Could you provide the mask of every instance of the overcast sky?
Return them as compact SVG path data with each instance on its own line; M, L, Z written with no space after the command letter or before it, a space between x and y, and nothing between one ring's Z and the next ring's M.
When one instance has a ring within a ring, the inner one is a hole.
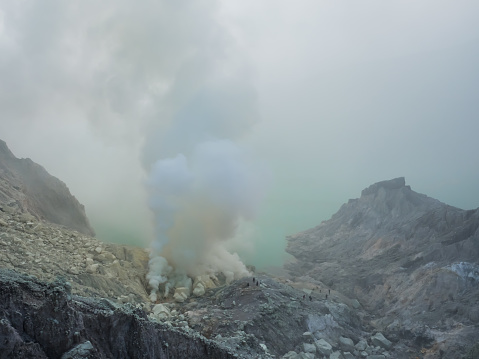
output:
M157 158L175 156L195 132L185 128L183 118L193 112L205 117L214 112L214 120L202 120L201 130L214 123L216 136L233 140L248 150L270 174L265 199L256 220L243 232L254 243L241 251L246 261L261 265L277 264L283 256L284 236L310 228L331 217L347 199L359 197L362 189L375 182L401 176L417 191L463 209L479 208L479 21L479 3L474 1L312 1L253 0L143 1L32 1L0 0L0 135L17 157L29 157L68 184L72 193L86 206L87 213L101 239L147 245L153 232L144 186L149 167Z

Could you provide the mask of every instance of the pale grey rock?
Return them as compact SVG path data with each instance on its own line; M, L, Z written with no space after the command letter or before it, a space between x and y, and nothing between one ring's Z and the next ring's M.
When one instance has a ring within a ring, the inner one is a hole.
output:
M329 359L344 359L340 351L336 351L332 353L331 353L329 357Z
M74 275L76 275L80 274L80 271L78 267L74 266L72 266L71 268L70 266L69 273L70 273Z
M173 294L173 298L176 302L180 303L183 303L187 298L187 294L185 292L179 291L181 292L175 292L174 296Z
M201 296L205 294L205 288L204 286L201 282L197 284L195 288L194 286L193 292L193 295L196 296Z
M355 356L349 352L343 352L343 354L342 354L344 359L355 359Z
M315 355L313 353L309 353L301 352L299 353L298 354L297 359L315 359Z
M352 305L354 309L358 309L362 306L361 305L357 299L353 299L351 302Z
M360 339L358 343L355 346L356 349L360 351L363 351L367 349L368 347L367 341L364 339Z
M304 343L303 344L303 348L304 352L309 353L315 353L316 351L316 346L314 344Z
M367 359L386 359L386 357L384 355L380 354L373 354L375 355L371 355L367 356Z
M83 343L79 344L61 356L61 359L88 359L93 354L94 348L90 341L86 341Z
M386 338L384 336L382 333L378 332L373 336L371 337L371 341L374 345L378 346L387 350L391 348L392 344L393 343Z
M100 267L100 265L99 263L95 263L90 265L86 268L86 271L91 274L93 274L97 273Z
M314 339L314 335L310 332L308 331L303 333L303 337L309 339Z
M170 311L165 305L161 304L157 304L153 306L152 310L152 314L159 320L168 320L170 317Z
M332 352L332 347L328 342L323 339L322 339L315 341L315 345L319 353L325 356L329 356Z
M354 351L355 347L354 348L354 343L350 338L342 337L342 335L339 339L339 345L342 350L347 352L351 352Z
M283 355L282 358L283 359L299 359L298 355L299 354L294 351L289 351L289 352Z

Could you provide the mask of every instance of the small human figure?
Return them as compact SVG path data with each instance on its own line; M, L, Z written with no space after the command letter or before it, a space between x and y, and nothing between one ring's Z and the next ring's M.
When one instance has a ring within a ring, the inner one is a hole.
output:
M312 296L310 294L309 298L311 302L312 300Z
M257 281L256 284L256 286L259 286L259 281Z
M246 286L247 287L249 287L250 286L249 281Z
M329 290L329 295L330 293L330 288Z
M321 294L321 289L319 291Z
M328 294L326 294L325 298L328 299Z
M303 295L303 301L305 299L305 295Z
M255 282L255 277L252 278L253 282Z

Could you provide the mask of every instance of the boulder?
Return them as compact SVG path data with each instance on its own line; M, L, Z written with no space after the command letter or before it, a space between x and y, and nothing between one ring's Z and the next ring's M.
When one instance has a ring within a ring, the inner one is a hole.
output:
M343 357L340 351L337 351L330 354L329 359L343 359Z
M378 346L387 350L392 347L392 342L385 338L382 333L379 332L375 335L371 337L371 342L374 344L372 345Z
M355 359L356 357L352 354L349 352L343 352L343 355L344 359Z
M209 275L205 274L206 275L202 275L195 277L193 284L193 288L197 288L195 287L200 283L202 284L205 289L214 288L216 287L215 283Z
M174 300L177 302L183 302L187 299L190 294L190 288L186 287L177 287L173 296Z
M293 351L291 351L289 352L284 355L283 355L282 359L298 359L298 354L295 352Z
M297 357L297 359L315 359L315 355L312 353L308 353L300 352Z
M339 345L341 349L345 352L353 352L355 349L353 341L349 338L343 337L341 336L339 339Z
M190 294L190 288L186 287L177 287L175 290L175 294L185 294L187 298Z
M193 295L197 296L201 296L205 294L205 289L204 285L200 282L195 286L193 291Z
M80 271L78 267L74 266L70 267L69 271L68 269L69 273L70 273L74 275L76 275L80 274Z
M319 339L321 340L315 341L315 345L319 353L325 356L329 356L332 352L332 347L328 342L323 339Z
M61 356L61 359L81 359L86 358L84 359L90 358L93 353L94 355L94 348L90 341L85 342L77 345L73 348Z
M153 307L152 311L153 315L160 320L165 320L169 319L170 315L171 315L170 311L167 307L162 304L157 304Z
M316 346L314 344L304 343L303 344L303 348L304 352L309 353L315 353L316 351Z
M307 331L309 332L304 332L303 334L303 338L310 339L314 339L314 335L311 332Z
M363 339L361 339L355 346L355 348L359 351L365 351L368 347L367 341Z
M87 267L86 271L91 274L94 274L98 272L99 268L99 264L97 263L93 264L92 264Z

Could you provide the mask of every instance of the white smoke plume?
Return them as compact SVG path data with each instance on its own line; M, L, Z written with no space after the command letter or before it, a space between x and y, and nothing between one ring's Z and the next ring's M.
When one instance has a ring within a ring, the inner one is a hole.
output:
M147 278L152 289L151 300L156 300L159 287L167 296L173 287L184 287L191 293L191 279L204 274L223 273L228 281L248 274L247 269L236 254L229 253L225 247L226 242L234 237L240 222L253 219L261 199L264 188L264 173L249 153L236 142L258 121L256 94L251 81L247 64L238 56L232 56L231 42L227 48L223 39L227 35L219 23L213 21L204 36L189 45L191 50L178 66L174 78L163 90L162 107L159 114L163 121L150 121L143 154L144 167L150 170L147 186L155 222L155 238L151 248L150 271Z
M148 278L154 294L160 284L164 283L173 275L184 275L194 277L204 274L221 272L229 279L247 275L248 271L237 255L231 254L224 248L224 241L233 238L240 220L248 220L254 218L256 209L262 196L263 186L261 170L255 166L243 151L230 140L214 140L198 144L189 158L180 153L174 158L160 159L153 165L148 183L151 195L150 206L155 213L156 231L156 238L153 244ZM157 299L153 293L152 300Z

